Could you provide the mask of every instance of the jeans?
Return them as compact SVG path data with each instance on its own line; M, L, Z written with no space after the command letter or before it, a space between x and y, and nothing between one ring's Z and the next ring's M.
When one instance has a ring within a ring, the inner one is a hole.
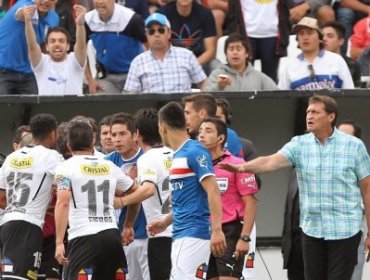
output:
M15 94L13 95L28 94L37 95L38 93L37 83L35 77L33 73L21 73L8 70L4 69L0 69L0 95Z
M260 59L262 66L262 72L264 73L276 82L277 82L277 73L279 58L276 54L276 49L277 37L261 38L256 38L248 37L251 46L251 50L250 54L252 55L251 62L253 63L255 59Z

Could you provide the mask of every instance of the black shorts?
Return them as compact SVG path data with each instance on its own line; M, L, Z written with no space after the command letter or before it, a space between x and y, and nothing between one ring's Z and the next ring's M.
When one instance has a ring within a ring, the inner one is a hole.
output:
M161 280L166 280L170 278L171 266L171 257L172 237L157 237L155 238L148 238L148 262L150 275L150 279Z
M120 235L118 229L109 229L95 234L75 238L69 241L67 252L67 257L69 260L69 264L65 266L64 275L64 279L84 279L91 275L96 280L106 280L125 279L125 275L127 272L127 264L121 241Z
M39 270L39 276L38 280L40 280L50 278L60 279L61 277L61 271L60 266L56 259L55 258L55 235L51 236L43 239L43 249L42 253L41 266Z
M9 275L21 277L28 279L37 279L38 275L38 270L41 264L42 248L43 237L41 228L35 225L25 221L17 220L19 221L13 221L7 222L0 227L0 243L2 260L4 269L0 274L0 278L5 275Z
M224 233L226 240L227 245L227 249L225 253L222 257L215 257L211 254L208 266L207 279L209 279L221 276L225 276L234 277L239 279L242 275L243 266L244 258L240 258L237 262L233 256L235 251L236 245L240 237L243 225L238 221L222 224L222 229Z

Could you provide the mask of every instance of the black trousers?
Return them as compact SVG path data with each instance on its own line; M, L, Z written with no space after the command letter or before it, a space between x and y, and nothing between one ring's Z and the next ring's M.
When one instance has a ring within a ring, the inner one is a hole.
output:
M357 251L362 233L361 231L355 235L347 239L333 240L325 240L322 238L314 238L302 233L302 246L305 274L305 280L350 280L353 273L354 267L357 263Z

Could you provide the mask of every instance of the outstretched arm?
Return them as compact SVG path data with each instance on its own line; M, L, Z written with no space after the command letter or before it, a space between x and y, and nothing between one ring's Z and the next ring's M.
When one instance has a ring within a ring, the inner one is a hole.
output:
M274 171L289 166L289 162L283 154L279 153L276 153L269 156L259 157L251 161L241 164L237 164L219 163L219 167L226 170L233 172L247 172L256 174L257 173L262 173Z
M74 5L73 8L76 14L76 43L74 47L74 53L77 60L82 67L85 65L86 61L87 54L86 35L84 17L86 13L86 9L84 6L78 5Z
M28 49L28 54L30 62L33 67L36 67L39 63L41 59L42 54L41 49L37 41L31 18L36 9L36 6L32 5L34 6L26 6L22 8L22 15L24 19L25 23L25 33Z

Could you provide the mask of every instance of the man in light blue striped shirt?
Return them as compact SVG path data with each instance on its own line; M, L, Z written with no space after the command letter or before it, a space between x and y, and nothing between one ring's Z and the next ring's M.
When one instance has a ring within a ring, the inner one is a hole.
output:
M296 168L298 180L300 201L300 226L303 232L302 241L302 246L305 271L305 278L309 280L324 279L333 279L350 280L354 267L357 263L357 250L361 235L362 222L361 193L363 198L368 227L370 227L370 158L362 141L354 137L337 130L335 124L337 118L338 106L333 98L326 96L316 95L310 98L306 116L307 134L295 137L279 151L272 155L258 158L242 165L222 165L221 167L234 172L244 172L261 173L276 170L285 167L292 166ZM366 250L370 249L370 237L368 232L365 244Z
M201 90L206 79L206 76L201 66L192 52L182 47L175 47L170 44L171 32L170 24L166 16L158 13L154 13L146 19L145 24L147 37L150 49L139 55L132 61L124 88L124 92L135 93L187 93L191 92L192 84L196 84Z

